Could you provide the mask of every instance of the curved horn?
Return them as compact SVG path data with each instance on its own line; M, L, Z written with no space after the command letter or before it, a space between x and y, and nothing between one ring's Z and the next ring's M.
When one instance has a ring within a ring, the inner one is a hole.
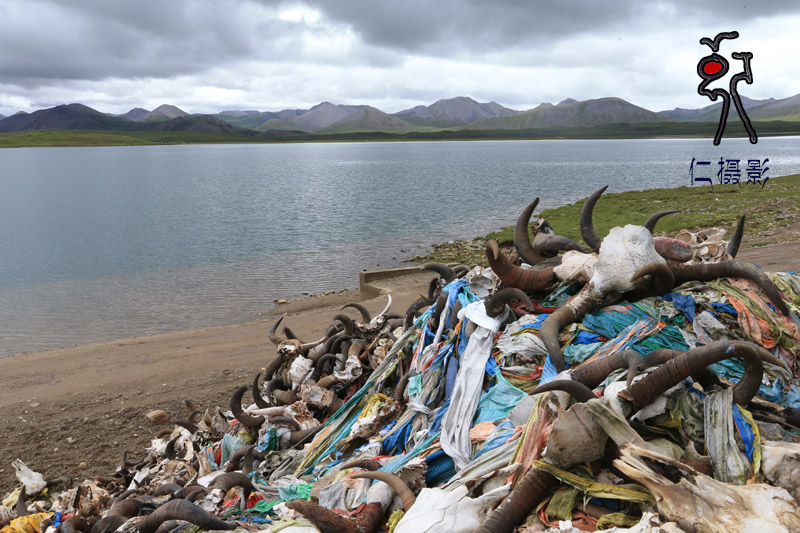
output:
M461 278L465 275L470 271L470 269L467 265L461 264L459 264L453 267L454 274L455 273L457 277L457 278Z
M333 359L334 369L335 371L336 359L336 354L332 353L329 353L324 355L315 363L314 368L309 378L310 381L318 382L321 377L324 370L324 366Z
M726 252L733 258L737 255L741 242L743 235L744 226L745 220L745 215L742 215L739 220L736 228L734 233L728 243L726 248Z
M631 350L623 350L594 361L584 363L572 370L570 375L572 379L585 385L590 389L596 388L601 383L614 371L622 368L629 367L643 358L636 352ZM538 387L529 394L534 394L539 392Z
M652 234L655 226L658 221L663 217L671 214L680 213L680 210L662 210L664 211L659 211L651 215L644 224L644 227Z
M532 214L539 202L538 196L534 201L525 208L517 219L513 235L513 239L515 247L521 259L531 265L535 265L546 259L536 251L530 240L528 227Z
M282 357L277 356L266 366L266 370L264 372L264 381L267 382L273 379L274 374L280 367L284 362Z
M536 252L541 253L547 252L551 255L556 254L560 251L577 251L586 254L585 250L569 238L563 236L545 233L539 233L534 238L533 247Z
M409 370L400 378L395 388L392 399L396 403L401 403L403 400L406 387L410 378L416 376L418 372L411 370Z
M370 471L376 471L380 469L382 465L379 460L373 459L358 459L345 464L341 466L340 471L353 468L359 468Z
M356 302L348 303L341 307L342 310L349 307L358 310L362 318L362 322L369 323L372 319L369 312L365 306Z
M661 365L685 352L679 350L669 349L659 349L651 352L643 357L631 358L628 362L628 370L626 380L626 387L630 388L634 378L642 371L651 367Z
M590 295L587 284L583 289L566 303L557 309L543 321L539 329L539 333L554 365L559 372L564 371L564 356L561 352L561 345L558 340L558 336L562 328L576 322L583 316L597 308L602 301Z
M708 281L723 277L740 277L748 279L757 284L777 309L785 316L789 316L789 310L782 298L778 289L766 273L751 264L732 261L724 261L716 263L698 263L686 264L667 261L674 274L676 287L688 281Z
M435 332L438 328L440 320L447 302L449 294L442 290L439 294L435 303L435 308L434 313L429 322L430 329Z
M348 519L321 506L306 500L295 499L285 503L287 507L299 513L314 524L319 530L328 533L334 532L339 533L376 533L381 525L384 513L380 503L376 502L368 503L364 509L353 519Z
M349 337L353 335L354 329L354 324L353 320L349 316L345 314L340 313L335 315L332 319L333 323L340 322L343 328L343 335ZM327 349L329 350L335 340L336 340L333 336L328 339L331 342Z
M185 429L194 435L199 429L196 425L188 420L178 419L176 415L171 421L175 424Z
M378 316L382 316L386 314L389 310L391 308L392 302L392 298L391 294L387 294L387 296L388 300L386 305L382 311L378 314Z
M166 446L165 450L165 454L168 459L172 460L176 459L177 455L175 448L178 439L182 435L178 434L169 441Z
M413 324L416 318L416 313L423 308L431 304L431 301L421 296L416 299L411 304L406 311L403 326L404 330L408 330Z
M295 431L289 432L289 440L290 444L295 445L314 435L323 428L322 423L316 427L304 430Z
M451 268L446 265L442 263L435 262L433 263L427 263L422 266L422 270L434 271L441 276L444 280L446 284L451 282L456 278L456 274Z
M259 379L262 372L258 372L254 378L251 390L254 401L258 408L266 408L270 406L263 398L260 393Z
M83 530L84 526L84 522L81 518L76 515L74 515L63 522L62 523L60 529L61 533L76 533Z
M164 483L159 485L153 493L153 496L160 496L171 495L183 488L178 483ZM134 509L134 505L128 504L129 508L127 509L122 509L122 512L115 513L124 516L132 517L138 514L139 506ZM124 502L120 502L120 504L127 502L137 502L137 500L127 500ZM132 514L123 514L123 512L132 512ZM108 513L112 513L110 509Z
M557 479L546 471L531 468L520 480L508 496L503 500L501 504L490 513L482 524L472 533L511 533L518 524L522 523L529 514L558 483Z
M671 291L675 285L675 278L673 273L669 266L665 263L651 263L639 269L630 279L631 282L635 282L647 276L652 276L652 281L648 284L644 285L640 284L634 289L625 293L624 296L629 302L637 301L649 297L662 295Z
M459 320L458 318L458 314L463 307L460 299L456 298L451 310L451 329L454 329Z
M439 278L432 278L429 283L428 288L427 299L431 302L435 301L437 296L437 292L439 289Z
M316 385L321 388L325 389L329 388L337 382L335 377L332 373L331 375L326 376L319 380Z
M286 315L282 315L276 322L269 330L268 337L272 343L276 346L280 345L281 340L276 334L277 328Z
M285 326L282 331L283 331L284 336L289 340L295 340L299 342L300 344L304 344L302 340L287 326Z
M255 452L256 446L252 445L248 446L243 458L241 470L244 475L249 477L250 472L253 470L253 457Z
M215 488L223 489L221 490L226 494L232 487L241 487L244 500L248 499L251 493L255 491L255 488L249 478L240 472L229 472L218 476L213 479L209 486Z
M32 514L27 508L27 493L24 485L20 490L17 501L15 506L15 510L18 517L22 517L27 516Z
M577 381L569 379L555 379L538 386L531 393L531 395L551 391L560 391L568 393L578 403L585 403L592 399L598 398L586 385Z
M722 341L711 343L688 351L682 356L670 360L650 374L632 384L628 391L634 405L640 408L650 404L661 394L693 374L702 370L710 365L732 357L738 357L744 359L746 367L744 376L733 388L733 402L745 406L759 390L763 373L762 359L758 352L764 348L744 343L731 343Z
M276 389L281 390L283 386L283 381L281 377L276 377L267 382L265 387L264 394L267 400L268 404L266 407L259 407L262 409L269 407L274 397L274 392Z
M266 420L264 416L253 417L243 411L241 404L241 401L245 391L249 388L247 385L243 385L236 389L236 390L231 398L230 408L236 419L246 427L253 430L258 430Z
M525 292L538 292L543 290L552 285L556 278L552 267L540 269L523 269L511 263L505 255L500 252L497 242L493 240L489 240L486 244L486 256L490 266L495 275L508 287L515 287Z
M290 405L294 403L298 400L297 395L294 391L286 390L277 390L273 393L273 397L281 404L286 405Z
M560 372L564 370L565 364L558 337L562 328L575 322L588 313L600 306L601 300L591 296L587 285L575 296L555 311L543 321L539 329L541 338L556 369Z
M215 517L199 507L184 499L176 499L168 502L161 506L144 520L139 526L139 533L154 533L163 522L174 519L187 521L204 529L211 530L230 530L235 529L235 525L229 524Z
M495 292L484 300L484 304L487 315L494 318L500 315L504 311L506 306L510 301L517 300L525 302L529 309L533 307L529 298L522 290L512 287L507 287Z
M268 418L268 421L273 424L279 425L280 424L284 425L291 426L293 430L300 430L300 426L297 421L290 417L284 416L273 416Z
M123 454L122 465L123 468L131 468L142 462L143 460L138 461L134 460L128 460L127 456L130 451L131 450L124 450Z
M415 496L406 483L396 475L385 472L373 471L352 473L349 477L353 479L369 479L382 481L391 487L401 499L403 504L403 511L408 512L415 502Z
M336 337L331 345L331 348L329 353L333 354L344 353L347 349L343 350L342 347L343 343L348 343L352 337L344 335L345 334L341 334Z
M118 515L107 515L94 524L91 530L92 533L99 533L111 531L116 531L121 526L129 520L129 518Z
M254 447L256 445L246 445L238 448L230 457L224 469L225 472L232 472L237 470L239 464L250 448Z
M608 187L608 184L592 194L586 201L583 206L580 217L580 227L582 236L587 245L594 251L598 252L602 241L596 232L593 226L592 216L595 203Z
M192 489L184 492L184 497L183 499L191 503L195 501L199 498L204 498L208 494L208 490L201 486L195 486Z

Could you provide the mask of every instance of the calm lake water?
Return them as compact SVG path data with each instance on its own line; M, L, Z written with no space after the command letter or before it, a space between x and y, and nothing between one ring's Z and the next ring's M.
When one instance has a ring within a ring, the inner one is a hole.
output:
M540 209L569 203L609 183L609 192L688 185L690 159L717 161L721 158L770 158L768 177L800 172L800 138L761 138L756 146L743 139L725 139L718 148L708 140L638 140L361 143L0 149L0 355L254 320L278 298L356 287L359 270L400 266L406 258L436 242L477 236L513 222L521 209L539 195Z

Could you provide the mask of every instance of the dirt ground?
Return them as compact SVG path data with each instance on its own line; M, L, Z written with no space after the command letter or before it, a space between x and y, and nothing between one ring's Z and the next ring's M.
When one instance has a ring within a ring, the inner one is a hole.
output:
M239 386L251 383L254 377L274 356L275 348L266 335L275 318L269 317L265 320L235 326L212 328L23 354L0 359L0 450L0 496L18 485L11 462L17 457L47 478L72 477L77 481L115 472L126 449L139 458L160 428L152 424L144 417L150 410L163 409L169 416L189 414L182 400L187 397L200 409L217 406L228 408L231 393ZM304 342L320 338L335 314L348 302L361 301L359 290L293 301L276 309L273 315L288 314L281 325L288 325ZM402 313L418 295L427 293L428 282L435 274L426 272L377 281L371 284L393 296L392 312ZM375 315L387 304L387 296L361 302ZM356 318L358 313L350 308L347 313Z
M3 454L0 458L0 494L4 495L18 485L11 462L17 457L47 478L71 477L77 481L113 472L120 463L124 450L130 450L133 457L141 457L150 440L160 428L148 422L145 416L150 410L163 409L169 416L189 414L182 400L187 397L200 409L228 405L231 393L240 385L251 383L255 373L264 367L274 354L274 347L267 338L267 331L275 319L271 317L266 320L240 325L146 337L26 354L0 359L0 436ZM318 339L344 303L361 299L357 290L317 298L295 301L278 308L275 314L288 313L284 323L304 340ZM758 264L768 270L799 270L800 266L800 243L742 250L738 259ZM393 295L392 311L402 313L417 295L425 293L432 273L426 272L381 281L374 284ZM386 296L363 302L373 314L379 312L386 304Z

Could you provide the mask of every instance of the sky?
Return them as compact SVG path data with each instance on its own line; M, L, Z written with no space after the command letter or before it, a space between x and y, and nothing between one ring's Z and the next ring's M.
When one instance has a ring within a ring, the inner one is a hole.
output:
M232 109L270 111L311 107L325 100L338 104L368 104L390 113L456 96L469 96L481 102L493 101L513 109L523 110L569 98L579 100L615 96L651 110L705 107L713 102L697 94L697 62L712 51L698 40L725 31L739 31L739 39L723 41L719 52L731 62L731 75L740 71L742 62L731 58L731 52L752 52L753 85L739 84L739 92L752 98L784 98L800 93L800 1L706 0L641 1L631 0L315 0L293 1L245 0L0 0L0 115L78 102L107 113L123 113L136 106L151 110L164 103L176 105L190 113L213 113Z

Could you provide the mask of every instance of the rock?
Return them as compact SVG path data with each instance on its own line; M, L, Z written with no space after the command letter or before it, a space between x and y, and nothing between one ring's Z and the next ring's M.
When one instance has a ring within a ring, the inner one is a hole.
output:
M285 298L280 298L282 299L278 299L274 300L274 303L281 305L283 304L287 304L288 302L289 301Z
M169 419L166 413L162 410L155 410L150 412L145 415L148 421L149 421L155 425L164 425L168 423Z
M88 468L88 464L85 462L81 462L80 464L79 462L78 468L83 469L84 469Z

